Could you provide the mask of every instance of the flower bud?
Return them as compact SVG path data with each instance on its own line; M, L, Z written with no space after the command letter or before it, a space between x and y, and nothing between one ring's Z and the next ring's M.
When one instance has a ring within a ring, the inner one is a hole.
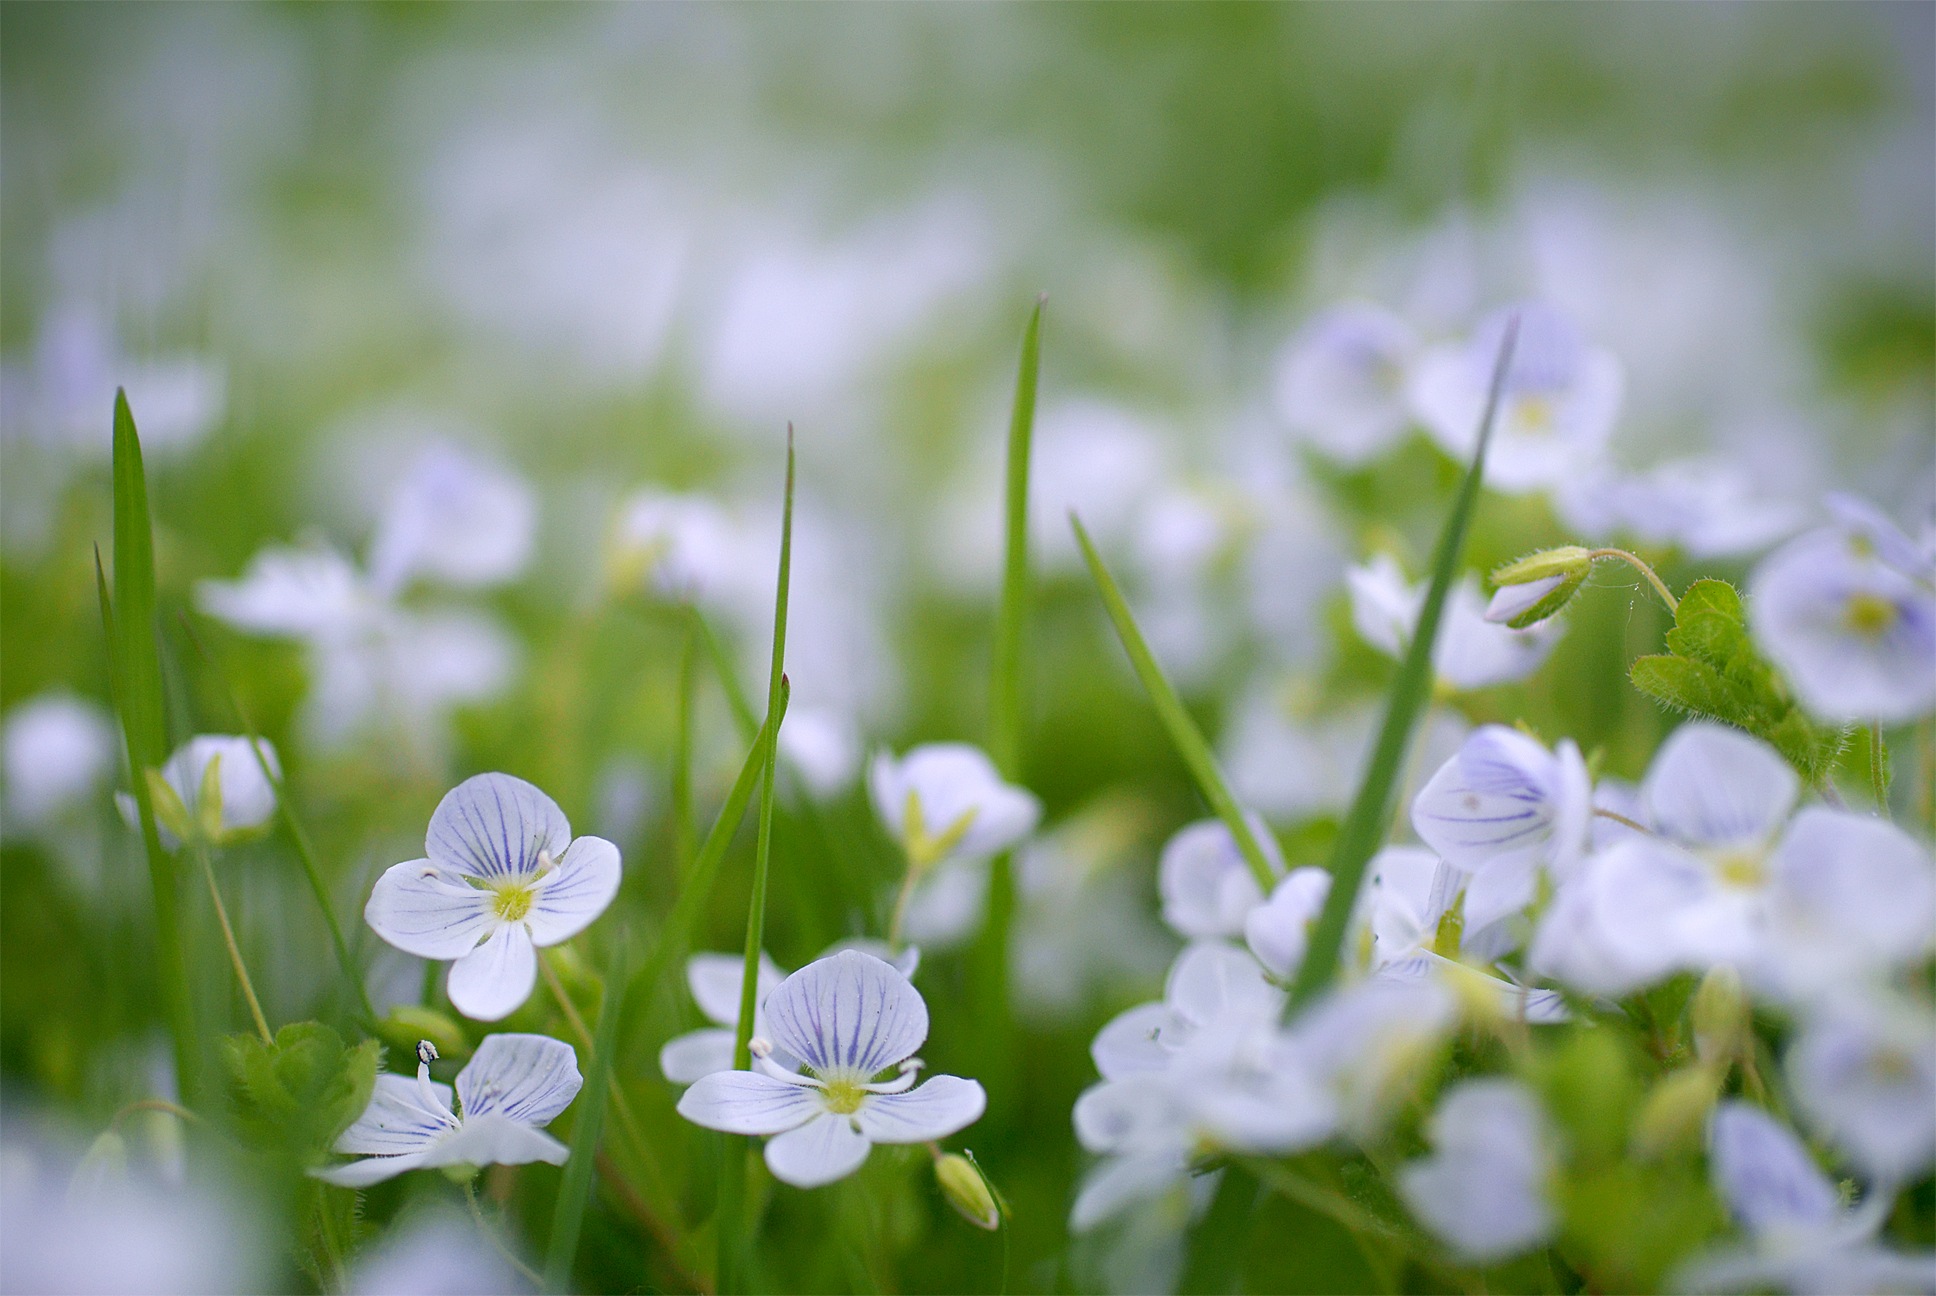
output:
M1696 1146L1719 1091L1719 1077L1715 1068L1701 1065L1668 1074L1653 1086L1636 1120L1633 1137L1634 1150L1642 1157L1652 1159L1677 1150Z
M1731 966L1721 965L1712 969L1703 979L1693 999L1691 1015L1697 1057L1705 1064L1724 1066L1747 1057L1751 1023L1749 1002L1739 974Z
M1484 613L1484 620L1494 624L1504 624L1513 629L1524 629L1547 619L1561 611L1581 586L1584 575L1578 577L1552 576L1526 583L1504 586L1497 590Z
M129 1154L126 1142L115 1129L111 1128L98 1135L73 1171L67 1190L67 1199L70 1206L88 1206L126 1186L128 1176Z
M452 1056L464 1057L473 1052L468 1040L454 1020L442 1013L415 1005L397 1005L377 1025L377 1034L388 1045L422 1058L421 1044L430 1044L432 1057Z
M1590 551L1578 545L1568 545L1540 551L1494 569L1489 578L1495 587L1515 586L1557 577L1583 579L1593 563Z
M999 1229L1002 1221L1002 1211L994 1191L976 1163L968 1157L955 1153L944 1153L934 1159L935 1175L942 1194L962 1216L977 1227L991 1231Z

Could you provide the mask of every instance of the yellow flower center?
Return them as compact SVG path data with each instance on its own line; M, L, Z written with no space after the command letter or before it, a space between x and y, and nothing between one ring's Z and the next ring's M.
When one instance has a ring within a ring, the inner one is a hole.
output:
M1914 1061L1907 1053L1899 1049L1886 1046L1877 1050L1871 1057L1871 1071L1876 1078L1885 1082L1900 1082L1912 1079L1914 1075Z
M1716 857L1715 864L1718 875L1723 882L1729 885L1746 888L1759 886L1765 880L1765 870L1760 855L1750 852L1729 852Z
M1554 417L1555 411L1553 403L1547 397L1530 395L1519 398L1516 408L1517 420L1521 432L1534 435L1545 435L1554 431Z
M1868 637L1878 637L1893 627L1899 615L1896 605L1883 597L1865 592L1851 595L1844 608L1844 622L1850 630Z
M492 910L504 922L520 922L528 915L535 898L535 890L522 881L503 881L493 884Z
M860 1108L867 1092L860 1082L848 1080L830 1081L824 1091L826 1105L833 1113L848 1116Z

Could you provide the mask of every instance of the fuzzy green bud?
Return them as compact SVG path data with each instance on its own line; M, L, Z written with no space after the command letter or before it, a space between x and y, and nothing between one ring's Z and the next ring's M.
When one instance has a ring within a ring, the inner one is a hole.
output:
M975 1162L968 1157L955 1153L944 1153L934 1159L935 1176L943 1196L969 1223L992 1232L1001 1226L1002 1212L993 1189Z
M1747 1057L1751 1024L1750 1005L1739 974L1729 965L1720 965L1707 972L1693 998L1691 1016L1697 1055L1704 1064L1725 1066Z
M1698 1146L1705 1123L1719 1092L1720 1079L1715 1068L1704 1064L1667 1074L1652 1087L1636 1119L1633 1140L1634 1151L1644 1158L1655 1159L1670 1153Z
M1557 576L1577 580L1584 579L1592 563L1591 552L1579 545L1568 545L1536 552L1494 569L1489 578L1495 587L1519 585L1542 580Z
M428 1042L433 1048L432 1057L466 1057L473 1051L463 1031L453 1019L440 1012L414 1005L397 1005L376 1024L376 1033L388 1045L404 1053L419 1056L419 1041Z

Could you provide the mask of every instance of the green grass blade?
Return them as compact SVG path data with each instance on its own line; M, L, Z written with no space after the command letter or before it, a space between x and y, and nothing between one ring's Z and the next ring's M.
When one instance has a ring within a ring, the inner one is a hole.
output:
M1176 751L1184 762L1206 803L1227 827L1262 890L1268 895L1278 878L1252 828L1241 811L1207 743L1149 649L1120 590L1093 545L1078 517L1071 513L1071 525L1095 583L1124 648Z
M1432 656L1446 599L1458 572L1483 477L1483 466L1518 329L1516 317L1507 327L1494 370L1474 454L1438 540L1429 590L1391 692L1386 714L1364 778L1337 837L1330 860L1331 888L1292 987L1289 1006L1293 1010L1311 1000L1334 979L1347 927L1368 862L1384 842L1407 747L1433 688Z
M712 885L765 768L768 747L764 727L753 743L719 814L683 880L679 896L665 920L656 943L634 978L633 993L654 996L670 967L689 947L692 931L711 893ZM783 718L791 691L783 687L780 705L773 719Z
M104 623L108 634L113 695L122 726L155 905L159 986L173 1041L177 1086L185 1102L194 1100L197 1066L192 1008L188 990L187 957L180 920L178 882L174 860L160 842L146 772L163 764L168 753L159 644L152 530L139 437L124 391L116 391L113 433L113 592L110 606L105 579L100 582Z
M760 735L766 747L761 779L758 831L752 891L749 901L740 1005L735 1029L734 1068L745 1071L751 1065L750 1041L757 995L759 961L763 946L766 897L769 879L780 712L788 686L783 670L788 609L795 470L792 430L789 426L781 547L777 579L767 714L774 719ZM726 1139L726 1161L720 1187L717 1288L721 1294L743 1288L748 1248L746 1224L746 1158L752 1144L744 1137Z
M583 1089L571 1147L557 1198L545 1269L545 1290L558 1294L568 1291L585 1209L590 1196L607 1094L627 986L627 942L622 932L617 939L605 979L605 993L596 1028L593 1054Z
M1046 297L1041 297L1031 313L1024 334L1007 447L1005 515L1005 564L993 647L989 724L990 755L1006 780L1019 781L1023 722L1022 681L1024 639L1029 591L1028 516L1030 462L1040 362L1040 327Z
M234 716L256 755L257 766L273 790L277 815L288 833L330 935L332 947L342 975L363 1018L364 1028L373 1030L377 1016L357 964L349 948L326 885L315 849L290 799L286 783L262 754L259 735L226 673L218 666L185 616L180 623L194 649L221 686Z
M696 833L692 778L693 719L699 632L696 626L690 624L681 654L676 703L674 753L671 777L671 795L675 860L682 875L690 868L696 851Z

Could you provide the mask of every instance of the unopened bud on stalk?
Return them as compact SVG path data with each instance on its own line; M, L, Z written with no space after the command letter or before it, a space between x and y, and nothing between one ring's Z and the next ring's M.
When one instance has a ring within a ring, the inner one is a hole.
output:
M943 1195L962 1216L977 1227L991 1231L999 1229L1002 1221L1002 1213L993 1190L977 1164L967 1157L955 1152L937 1155L934 1161L936 1179Z
M1751 1024L1749 1003L1739 975L1730 965L1719 965L1707 973L1694 996L1691 1013L1697 1057L1706 1065L1724 1067L1747 1057Z
M1584 582L1593 562L1589 551L1581 546L1569 545L1538 552L1496 569L1490 577L1497 590L1485 613L1485 620L1520 630L1549 618L1563 609Z

